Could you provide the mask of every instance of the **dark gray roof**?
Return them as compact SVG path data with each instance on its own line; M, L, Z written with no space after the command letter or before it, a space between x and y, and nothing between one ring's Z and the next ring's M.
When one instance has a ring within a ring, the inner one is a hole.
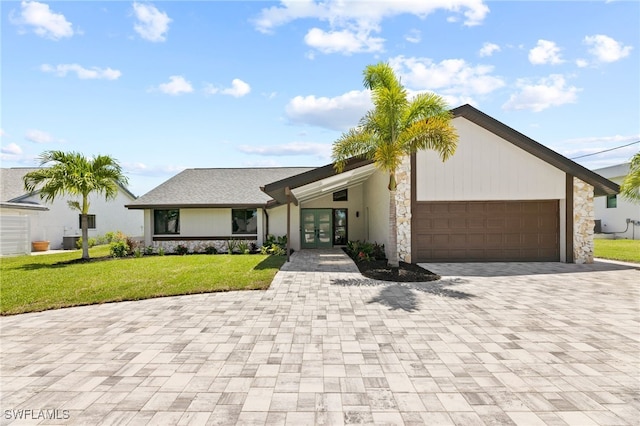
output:
M38 170L38 168L29 168L25 167L23 168L4 168L0 169L0 201L7 202L20 198L28 194L24 188L23 178L27 173Z
M236 206L257 207L264 206L272 199L259 188L272 182L315 169L311 167L280 167L278 168L209 168L187 169L173 177L126 206L132 209L153 208L157 207L172 208L205 207L232 207Z
M32 194L25 192L23 178L26 174L40 169L36 167L20 167L16 168L0 168L0 201L4 202L13 201L21 201ZM133 199L137 198L125 187L122 186L119 188Z

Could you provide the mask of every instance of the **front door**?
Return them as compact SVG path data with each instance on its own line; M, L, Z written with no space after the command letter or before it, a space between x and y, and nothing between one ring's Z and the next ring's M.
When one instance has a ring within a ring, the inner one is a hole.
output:
M314 248L331 248L333 245L333 223L332 219L333 209L301 209L301 246L303 249Z

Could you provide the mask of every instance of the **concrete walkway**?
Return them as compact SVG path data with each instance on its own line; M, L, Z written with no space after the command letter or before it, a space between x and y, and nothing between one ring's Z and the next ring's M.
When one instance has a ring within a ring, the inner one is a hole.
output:
M633 267L603 263L591 265L538 264L424 265L445 276L441 281L423 284L384 283L363 278L340 250L297 252L276 276L270 290L196 295L73 308L1 318L1 424L11 423L20 410L31 410L29 418L56 414L59 420L40 420L42 424L316 424L543 425L637 425L640 414L640 272Z

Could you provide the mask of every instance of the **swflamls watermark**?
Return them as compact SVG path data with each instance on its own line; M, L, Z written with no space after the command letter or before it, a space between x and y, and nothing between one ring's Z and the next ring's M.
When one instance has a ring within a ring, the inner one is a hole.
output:
M70 418L70 410L52 409L7 409L3 411L4 418L8 420L66 420Z

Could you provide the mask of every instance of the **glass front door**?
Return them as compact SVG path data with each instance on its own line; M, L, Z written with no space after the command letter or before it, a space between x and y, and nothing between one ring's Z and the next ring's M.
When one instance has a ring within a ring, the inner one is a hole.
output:
M333 222L332 217L333 213L332 209L301 209L301 243L302 248L329 248L333 246Z

